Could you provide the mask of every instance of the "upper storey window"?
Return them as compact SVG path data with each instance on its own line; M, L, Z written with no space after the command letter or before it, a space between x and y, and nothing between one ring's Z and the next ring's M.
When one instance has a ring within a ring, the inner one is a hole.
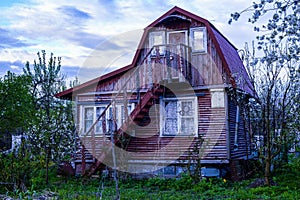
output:
M153 46L157 46L159 47L159 51L161 55L162 54L164 53L165 37L165 32L163 31L157 31L153 32L150 32L149 35L149 45L151 49ZM156 54L156 50L154 48L152 51L152 55Z
M190 37L190 41L192 49L192 52L199 53L206 53L207 51L207 35L206 28L204 27L199 27L195 28L191 28Z

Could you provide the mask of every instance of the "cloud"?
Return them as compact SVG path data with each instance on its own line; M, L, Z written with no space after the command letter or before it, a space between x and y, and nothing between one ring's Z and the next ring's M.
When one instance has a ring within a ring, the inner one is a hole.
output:
M23 69L24 65L25 67L25 62L18 60L13 62L7 61L0 61L0 77L1 77L7 73L9 71L13 72L14 73L18 73L16 74L22 73Z
M0 41L1 41L0 45L0 49L10 48L23 47L29 46L31 45L26 43L26 42L16 38L15 36L8 31L4 29L0 28Z
M89 33L85 32L75 32L71 34L66 38L66 39L83 47L91 49L95 49L98 45L103 43L103 42L107 40L108 37L103 36ZM114 49L119 47L116 43L112 42L106 43L106 47L105 45L106 50Z
M11 65L10 68L14 70L19 70L20 68L20 67L15 65Z
M222 1L223 6L216 7L217 0L193 0L189 1L175 0L162 1L157 0L90 0L84 4L81 0L47 0L43 1L35 0L18 0L18 4L11 4L7 7L1 7L0 18L0 60L13 62L17 60L28 61L32 62L36 57L36 51L45 50L49 53L52 52L57 56L61 56L63 60L62 64L68 66L79 66L83 68L91 69L91 74L100 74L98 68L119 68L131 63L137 44L140 40L140 36L128 37L128 32L138 29L143 29L174 6L175 5L198 15L211 21L231 42L239 47L243 46L244 41L248 41L254 38L251 25L248 27L246 22L236 22L230 26L227 23L230 13L242 10L252 3L238 0L226 0ZM91 68L96 68L93 73Z
M81 19L88 19L92 18L90 14L81 10L77 9L76 7L70 6L63 6L57 9L60 11L61 11L62 14L65 14L72 18Z

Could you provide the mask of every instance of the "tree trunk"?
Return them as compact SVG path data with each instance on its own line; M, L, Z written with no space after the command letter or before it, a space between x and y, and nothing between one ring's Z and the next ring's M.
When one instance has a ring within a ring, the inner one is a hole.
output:
M270 180L271 164L271 160L270 158L266 158L265 161L265 173L264 171L265 185L271 186L270 185Z
M46 153L46 175L45 180L47 186L49 183L49 167L51 150L50 148L47 148Z
M270 115L271 102L270 101L271 97L271 93L269 90L266 103L266 115L265 119L266 129L266 140L267 144L266 149L267 147L265 158L265 170L264 174L265 180L265 184L269 186L270 184L270 180L271 162L272 158L271 145L271 127L270 120L271 122Z
M284 135L283 140L282 155L282 164L287 164L288 162L288 144L287 137L288 136Z

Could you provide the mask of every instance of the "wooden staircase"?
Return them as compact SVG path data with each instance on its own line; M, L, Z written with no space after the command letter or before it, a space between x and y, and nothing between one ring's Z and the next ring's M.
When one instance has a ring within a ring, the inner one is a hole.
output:
M90 177L88 176L94 175L93 174L104 166L103 161L105 158L107 154L111 154L112 146L113 145L117 145L119 146L122 141L120 141L120 138L124 137L127 139L127 143L129 142L130 138L129 134L125 134L127 130L132 124L136 123L136 124L146 115L150 108L154 103L157 98L163 93L163 88L159 87L161 86L157 84L151 87L143 96L141 100L130 114L130 115L127 119L118 130L115 131L114 136L114 144L107 140L105 146L106 144L106 149L100 153L95 162L91 164L91 165L82 175ZM122 144L123 146L127 146L126 144Z

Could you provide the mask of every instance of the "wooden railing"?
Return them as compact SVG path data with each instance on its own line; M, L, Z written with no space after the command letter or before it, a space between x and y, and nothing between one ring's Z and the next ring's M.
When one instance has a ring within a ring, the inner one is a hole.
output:
M191 56L190 57L191 48L183 44L178 44L176 45L170 44L166 45L157 45L152 48L151 53L147 57L141 64L149 65L151 66L149 72L148 76L152 76L148 78L154 82L166 81L171 82L177 81L182 82L191 81L191 64L190 66Z

